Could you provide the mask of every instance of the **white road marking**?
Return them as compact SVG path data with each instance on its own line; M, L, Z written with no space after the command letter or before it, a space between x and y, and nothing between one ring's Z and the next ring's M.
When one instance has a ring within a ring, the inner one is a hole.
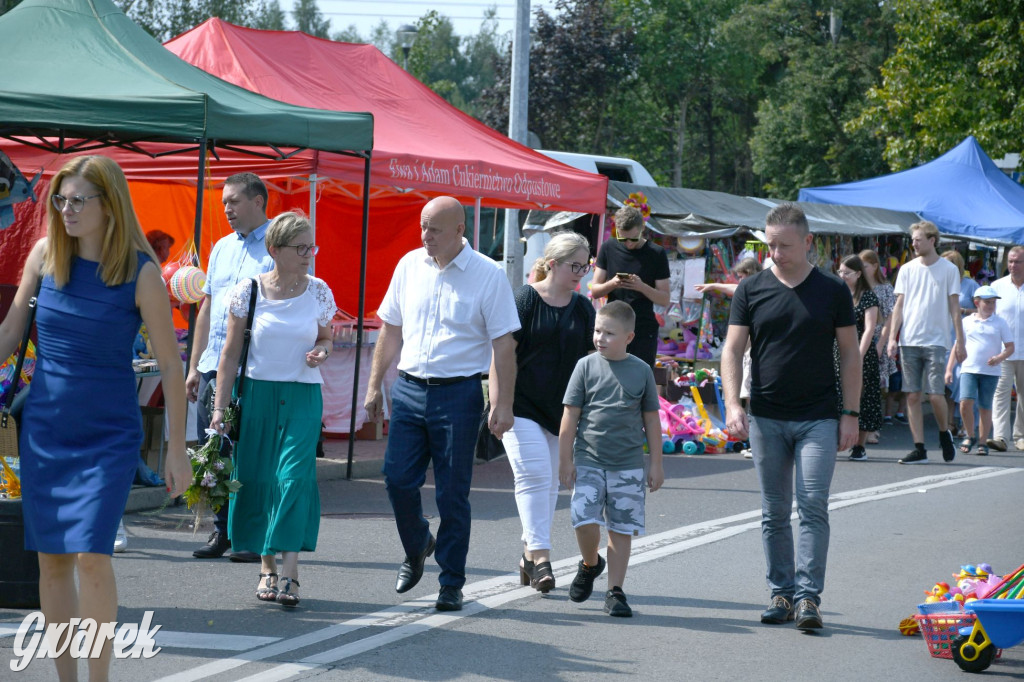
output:
M285 680L429 630L537 594L532 588L520 586L516 573L468 584L464 589L466 604L461 612L439 614L432 607L437 595L430 595L297 637L281 641L226 659L215 661L184 672L162 678L159 682L192 682L341 636L370 625L392 629L295 661L282 664L240 679L255 682ZM760 527L761 510L751 511L690 525L635 539L629 564L636 565L723 540ZM1020 473L1022 469L981 467L831 495L830 511L847 507L998 476ZM567 575L575 571L579 556L552 562L555 575Z

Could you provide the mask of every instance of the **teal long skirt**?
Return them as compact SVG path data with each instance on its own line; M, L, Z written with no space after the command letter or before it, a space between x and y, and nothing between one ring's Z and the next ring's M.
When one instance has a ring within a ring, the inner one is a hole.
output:
M320 435L323 406L320 384L266 381L247 379L243 385L241 435L235 447L233 479L242 483L229 508L228 533L233 549L269 555L279 552L315 551L320 520L320 500L316 477L316 446Z

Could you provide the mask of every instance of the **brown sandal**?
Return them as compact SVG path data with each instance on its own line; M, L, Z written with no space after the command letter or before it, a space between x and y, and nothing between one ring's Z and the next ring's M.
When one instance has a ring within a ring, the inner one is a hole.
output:
M268 602L272 602L276 601L278 594L277 581L278 573L259 573L260 580L258 584L258 588L256 594L258 600Z

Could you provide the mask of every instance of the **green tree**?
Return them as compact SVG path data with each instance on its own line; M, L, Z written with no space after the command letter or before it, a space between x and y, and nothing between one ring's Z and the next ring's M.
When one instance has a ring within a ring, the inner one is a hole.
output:
M284 11L281 7L278 0L262 0L259 5L256 11L254 20L250 27L264 30L286 30L286 16Z
M847 124L861 115L867 90L878 81L879 68L888 53L892 35L886 7L869 0L847 0L835 8L842 20L842 28L833 35L831 3L808 3L801 0L773 0L762 5L750 5L734 20L749 34L766 35L767 39L758 43L757 54L750 57L763 63L764 90L757 109L757 125L750 140L753 170L760 180L760 190L778 198L794 198L801 187L825 184L877 175L887 170L881 158L882 140L868 131L850 129Z
M256 26L261 16L260 12L268 6L263 0L113 0L124 12L158 40L162 42L187 31L212 17L217 17L225 21L244 26Z
M319 8L316 0L297 0L292 11L292 16L296 25L295 29L320 38L329 38L330 20L324 18Z
M530 56L530 80L528 128L539 136L544 147L584 153L606 153L613 145L617 132L613 123L613 103L636 75L637 61L633 27L618 24L608 3L603 0L557 0L554 17L540 8L535 11ZM510 56L506 55L497 65L495 84L483 94L482 119L494 128L504 131L508 128Z
M1024 3L993 0L895 0L897 48L881 68L882 82L868 93L869 105L860 117L850 123L849 129L874 134L885 140L884 156L892 170L901 170L925 162L949 150L969 134L973 134L989 154L996 156L1019 151L1024 137L1024 101L1022 95L1024 64Z

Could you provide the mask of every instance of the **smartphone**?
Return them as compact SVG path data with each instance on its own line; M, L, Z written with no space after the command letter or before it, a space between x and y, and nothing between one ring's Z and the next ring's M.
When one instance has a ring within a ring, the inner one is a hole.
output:
M617 273L616 276L620 279L630 279L634 276L630 273Z

